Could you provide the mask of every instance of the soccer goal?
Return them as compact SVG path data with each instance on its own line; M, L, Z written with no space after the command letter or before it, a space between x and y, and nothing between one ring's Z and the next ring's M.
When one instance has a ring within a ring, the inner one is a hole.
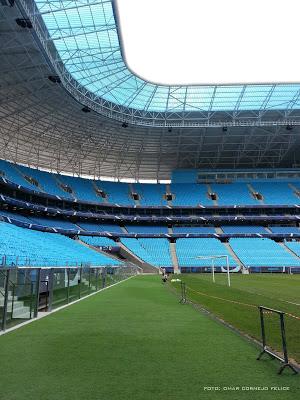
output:
M230 274L229 259L228 255L214 255L210 256L199 256L195 258L200 259L207 259L211 260L211 263L212 279L215 284L215 260L218 259L226 259L226 264L227 280L229 288L231 285Z

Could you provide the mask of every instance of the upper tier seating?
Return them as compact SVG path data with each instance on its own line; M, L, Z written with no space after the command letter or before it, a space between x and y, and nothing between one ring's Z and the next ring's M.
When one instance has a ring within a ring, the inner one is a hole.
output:
M99 247L110 247L117 246L117 245L113 240L106 237L102 237L86 236L79 236L80 240L92 246Z
M195 233L193 234L201 233L205 234L206 233L210 233L215 234L216 232L214 227L193 226L186 226L188 227L180 226L174 226L173 229L173 233L176 234L182 234Z
M296 194L297 188L300 193L300 183L294 180L290 185L288 181L262 181L251 179L248 183L239 181L230 183L209 183L211 185L191 183L171 183L169 190L165 184L150 184L113 182L80 178L50 173L0 160L0 174L10 181L29 189L73 200L75 199L102 204L107 203L129 206L139 205L144 206L166 206L170 203L174 206L184 206L195 207L201 205L207 206L244 205L279 204L293 205L300 203L300 197ZM251 190L260 194L263 200L256 200L251 193ZM164 198L165 194L170 191L174 198L168 201ZM216 202L209 198L209 192L215 193L217 198ZM140 200L134 200L131 193L137 193Z
M59 175L58 179L62 184L66 185L71 188L72 188L74 197L88 202L92 202L103 203L104 199L96 194L96 188L95 188L92 180L79 178L77 177L72 177L63 175Z
M255 199L254 199L246 183L231 183L227 184L211 184L211 189L212 187L213 192L217 194L217 201L218 205L233 205L237 204L242 205L257 205L260 203Z
M145 206L163 206L167 205L167 204L166 200L162 197L166 194L166 187L165 185L157 184L145 184L135 183L132 185L135 192L140 195L140 205Z
M224 233L232 234L239 233L264 233L266 234L267 232L265 228L261 226L226 226L226 225L221 227Z
M6 255L6 264L11 265L12 263L20 265L43 266L56 266L60 267L67 266L80 266L81 263L87 263L94 266L117 265L121 263L92 250L69 238L59 234L42 232L18 227L12 224L0 222L0 234L5 240L0 241L0 253L2 257Z
M79 222L78 225L83 229L87 231L102 232L114 232L121 233L122 231L122 229L120 227L120 226L112 224L98 224L82 222Z
M225 245L217 239L213 238L184 238L176 240L176 250L178 261L179 267L209 267L213 264L211 259L198 259L199 256L203 257L207 257L224 255L228 255L229 259L229 263L231 267L237 266L236 262L229 253ZM220 259L215 259L214 262L215 266L221 266L226 267L226 258L222 258Z
M141 259L150 264L157 267L172 267L172 262L170 252L170 248L169 243L167 239L157 239L153 238L149 239L144 238L140 239L122 238L122 243Z
M214 204L212 200L208 196L208 187L203 184L170 184L171 192L176 197L172 201L172 205L177 206L182 206L180 205L189 206L196 206L200 204L203 205L210 205L210 206Z
M34 178L39 184L39 187L33 186L28 187L35 190L39 190L41 189L46 193L56 196L68 198L73 200L73 196L69 193L62 189L57 179L58 175L38 170L33 168L30 168L23 166L18 165L14 167L24 175Z
M14 165L14 164L1 160L0 161L0 170L3 174L3 177L18 185L21 185L30 189L34 190L38 190L36 186L32 184L31 184L23 177L21 173L18 172Z
M294 257L286 250L277 243L270 239L264 238L232 238L229 242L233 250L245 266L254 267L261 267L265 266L270 267L285 267L293 266L297 267L300 266L300 260L296 256Z
M168 233L168 229L166 226L160 225L144 225L146 226L140 225L127 225L126 228L129 233L149 233L153 234Z
M95 181L96 186L99 190L103 190L107 195L107 199L108 203L120 204L125 205L135 205L134 201L131 196L130 193L131 193L129 185L126 183L113 182L101 181Z
M263 198L264 204L273 204L271 205L283 204L292 205L300 203L299 197L295 195L293 191L290 187L287 182L257 182L253 181L252 186L258 193L262 194Z

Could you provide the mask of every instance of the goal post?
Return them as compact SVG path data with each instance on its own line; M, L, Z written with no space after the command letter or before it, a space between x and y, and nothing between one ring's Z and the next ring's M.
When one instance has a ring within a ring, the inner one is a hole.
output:
M209 259L211 260L212 276L213 281L215 284L215 260L225 258L226 260L226 267L227 277L228 287L232 286L231 285L230 272L229 260L229 256L227 255L215 255L211 256L197 256L196 259Z

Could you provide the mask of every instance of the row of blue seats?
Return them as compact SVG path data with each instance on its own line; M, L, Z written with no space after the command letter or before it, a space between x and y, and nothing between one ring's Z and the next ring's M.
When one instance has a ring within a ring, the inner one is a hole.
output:
M0 234L2 238L0 242L0 255L5 258L6 265L33 266L56 266L60 267L65 266L79 266L82 264L88 264L92 266L109 266L122 264L117 261L84 246L77 241L62 235L54 233L50 233L37 231L19 227L9 223L0 222Z
M282 246L271 239L263 238L256 238L246 239L234 238L229 241L231 247L243 264L247 267L300 267L300 258L290 253ZM290 242L286 242L287 245Z
M285 247L269 239L257 238L251 239L240 238L230 239L229 243L231 248L237 257L237 259L234 258L228 247L217 239L211 238L185 238L176 240L176 254L179 267L211 267L212 263L217 267L227 267L227 258L230 267L238 267L240 263L247 267L300 267L300 242L285 242L285 245L291 249L295 254L289 252ZM127 239L122 239L122 243L141 259L157 267L173 267L170 251L170 245L166 239Z
M95 266L118 265L119 262L85 247L79 242L59 234L41 232L23 228L8 223L0 222L0 234L3 239L0 243L0 255L4 257L7 265L56 266L77 266L83 263ZM300 267L300 242L287 242L279 244L269 239L257 238L246 239L234 238L229 241L230 247L241 262L247 267ZM224 256L227 256L231 267L236 267L238 263L227 245L214 238L185 238L176 240L176 254L179 267L210 267L212 262L211 257L214 257L214 265L226 267L226 260ZM173 267L170 245L168 239L139 239L123 238L122 243L140 258L146 262L157 267ZM91 246L105 247L116 246L115 242L109 238L89 237L83 236L79 238ZM290 253L287 248L291 249Z
M124 205L137 205L131 194L136 193L140 196L139 204L145 206L165 206L169 204L164 195L168 192L173 193L172 205L177 206L217 205L235 205L284 204L291 205L299 203L300 182L292 185L287 182L258 182L254 180L251 184L236 182L225 184L205 184L179 183L170 184L170 190L164 184L146 184L136 183L130 184L86 179L50 173L0 160L0 171L2 176L15 183L31 189L70 199L78 199L90 202L104 203L106 202ZM253 192L259 192L263 197L261 201L253 197ZM216 194L217 200L213 201L209 196L209 191ZM101 191L107 194L106 199L101 196Z
M67 220L63 220L51 218L29 216L25 216L19 213L16 213L5 210L0 210L0 217L1 215L19 220L23 222L36 224L50 227L66 229L78 230L82 229L88 231L119 233L143 233L152 234L169 233L188 234L204 233L213 234L218 232L213 226L173 226L170 231L166 225L127 225L123 231L119 225L113 224L102 224L83 222L73 223ZM265 233L269 232L274 233L285 234L300 233L300 229L296 227L280 226L268 226L268 228L260 226L232 226L228 225L226 226L222 226L220 233L222 232L230 234L239 233Z

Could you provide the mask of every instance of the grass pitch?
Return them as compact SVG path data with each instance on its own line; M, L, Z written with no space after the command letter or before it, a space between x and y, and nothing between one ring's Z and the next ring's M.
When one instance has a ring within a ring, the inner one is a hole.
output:
M270 360L256 361L258 349L230 330L197 311L191 305L180 305L177 298L161 282L159 276L138 276L28 325L0 337L0 352L1 356L0 371L0 398L7 400L124 400L194 400L202 398L210 400L219 399L237 400L246 399L295 400L300 388L299 378L290 374L277 375L278 363Z
M300 364L300 275L270 274L253 274L249 275L231 274L231 288L227 286L227 274L215 274L216 283L212 283L212 274L184 274L180 277L186 284L188 288L187 290L188 298L194 302L200 304L211 312L245 333L261 341L259 318L257 306L261 305L286 312L285 320L286 326L286 332L289 355ZM265 316L267 340L273 349L281 352L281 342L279 320L277 315L267 313ZM174 286L179 290L178 284Z

